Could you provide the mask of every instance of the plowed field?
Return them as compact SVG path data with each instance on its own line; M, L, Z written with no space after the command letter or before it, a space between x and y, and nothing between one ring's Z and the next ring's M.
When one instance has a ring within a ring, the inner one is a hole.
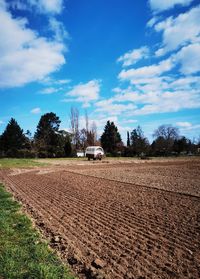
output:
M36 224L50 242L51 246L56 249L64 261L68 262L79 278L133 278L140 279L161 278L200 279L200 161L191 161L153 163L149 162L138 164L132 163L87 164L68 166L50 166L49 168L16 170L1 170L0 179L23 205L26 210L33 218Z

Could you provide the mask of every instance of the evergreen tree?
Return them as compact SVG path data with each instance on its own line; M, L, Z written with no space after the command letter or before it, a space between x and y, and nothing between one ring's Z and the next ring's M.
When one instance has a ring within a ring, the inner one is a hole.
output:
M131 132L131 144L133 155L140 155L142 153L147 153L149 147L149 143L147 138L144 135L142 130L140 126L139 126Z
M130 136L128 131L127 134L127 147L130 147Z
M118 150L122 144L121 136L120 135L118 131L118 129L115 125L114 122L107 121L107 123L104 129L104 131L101 137L101 142L103 149L104 147L105 152L108 152L112 154L113 155L115 155Z
M69 138L68 137L65 143L64 148L65 155L66 157L70 157L72 154L72 147L71 142Z
M28 140L24 134L22 129L20 127L16 120L13 118L11 118L11 119L5 129L5 130L1 136L1 151L7 156L14 157L16 156L18 151L26 147Z
M175 139L173 147L173 151L177 152L179 154L182 152L188 152L190 150L191 142L191 141L184 136L180 137L179 139Z
M52 113L47 113L41 116L41 117L37 126L37 129L35 134L34 137L37 148L40 154L38 155L46 157L47 156L49 157L56 156L57 151L60 154L62 143L61 137L59 133L59 130L60 122L59 118L55 113L51 112Z

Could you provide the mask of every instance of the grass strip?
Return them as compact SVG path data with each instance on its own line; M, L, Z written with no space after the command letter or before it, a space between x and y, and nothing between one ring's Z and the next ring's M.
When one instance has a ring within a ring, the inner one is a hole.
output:
M20 212L20 206L17 202L13 200L11 194L7 193L1 183L0 186L0 278L7 279L70 279L75 278L70 275L70 271L49 248L46 242L41 241L39 233L32 226L30 219L25 215Z
M4 159L0 159L0 168L10 168L15 167L20 168L24 168L36 166L43 166L47 165L47 163L43 163L38 161L36 161L33 159L26 159L6 158L2 158Z

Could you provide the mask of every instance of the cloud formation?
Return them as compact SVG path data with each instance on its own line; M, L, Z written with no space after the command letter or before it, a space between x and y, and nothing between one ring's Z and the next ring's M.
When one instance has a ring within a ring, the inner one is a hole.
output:
M32 114L40 114L41 113L41 109L38 107L34 108L30 111Z
M22 86L30 82L42 80L50 74L60 69L60 68L65 62L64 53L66 49L63 43L54 39L55 40L50 40L44 37L40 37L38 33L28 28L28 20L25 18L13 18L12 14L1 5L0 8L0 26L5 27L0 29L0 50L1 54L0 69L1 74L0 77L0 87L11 87Z
M64 26L62 22L59 21L53 17L52 16L49 20L50 31L51 30L52 30L54 34L54 37L55 41L60 42L61 42L65 39L69 38L69 35Z
M63 4L63 0L14 0L9 3L8 1L8 5L14 9L23 10L30 10L34 9L34 11L39 12L37 13L56 14L60 14L62 11L64 6Z
M118 110L121 114L123 111L123 116L130 117L137 115L144 115L162 113L176 112L185 109L195 109L200 107L200 78L199 74L200 70L200 27L199 23L200 13L200 6L196 6L186 12L174 17L172 16L165 19L162 15L155 16L147 23L147 27L161 34L161 39L160 48L155 51L155 55L149 55L154 52L149 49L148 54L149 60L154 62L138 67L133 63L144 56L138 51L143 49L143 47L137 49L137 58L133 59L134 50L123 55L117 60L123 62L122 67L131 66L129 69L122 69L118 76L120 86L114 88L115 95L111 98L103 100L96 104L97 111L103 111L108 113L112 108ZM152 1L150 3L153 10L161 12L168 9L173 8L177 3L185 6L189 5L191 1ZM189 126L188 122L177 122L179 126L188 125ZM126 105L128 110L122 110ZM115 114L118 115L117 111Z
M126 104L120 104L116 102L115 98L111 99L105 100L100 101L95 104L96 108L96 112L102 112L106 113L110 115L121 115L122 113L134 110L136 107L135 105L130 103Z
M187 12L181 14L174 18L172 16L156 24L154 27L156 31L161 33L162 37L162 46L157 52L157 56L160 56L166 54L167 52L177 50L179 47L187 45L190 43L193 43L197 41L199 42L200 40L200 26L199 22L200 14L200 5L198 6L193 8Z
M138 49L134 49L130 51L119 57L117 61L120 62L122 62L122 66L124 67L132 65L136 63L140 60L148 57L149 55L149 51L148 47L144 46Z
M60 88L49 87L47 88L46 88L40 91L39 93L45 95L50 95L58 92L64 89Z
M81 102L83 103L83 107L87 107L90 106L90 102L91 102L95 101L99 99L100 87L100 81L98 80L92 80L84 84L82 83L74 86L71 90L66 93L67 98L63 101L69 102L70 101Z
M176 125L180 127L187 128L191 127L193 125L189 122L176 122Z
M176 57L176 60L181 64L180 71L182 73L185 75L198 73L200 70L200 41L199 43L191 44L187 46L182 48L175 57Z
M39 1L35 0L29 0L29 2L38 7L40 11L41 11L45 10L46 12L53 13L57 13L57 14L61 13L61 12L63 8L63 0L37 0Z
M172 59L169 58L158 63L159 64L154 64L149 66L145 66L138 68L134 68L127 70L122 70L119 74L119 79L124 80L128 80L132 83L134 84L138 80L148 78L153 78L153 77L162 75L162 74L171 70L173 66L173 62Z
M185 6L189 5L193 0L149 0L149 2L151 9L155 12L160 12L171 9L172 8L176 5Z

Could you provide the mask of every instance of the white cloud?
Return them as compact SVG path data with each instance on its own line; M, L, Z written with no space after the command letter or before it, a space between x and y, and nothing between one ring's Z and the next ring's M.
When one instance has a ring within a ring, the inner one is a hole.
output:
M60 80L56 80L56 83L62 85L70 83L72 81L69 79L62 79Z
M161 17L155 16L151 18L147 23L147 27L152 28L157 22L161 20Z
M38 106L37 108L33 108L30 112L33 114L40 114L41 112L41 110Z
M126 104L121 104L114 102L116 101L114 97L113 99L103 100L96 103L95 102L96 110L94 111L99 112L104 112L109 114L110 115L119 115L123 113L125 113L131 110L131 111L135 109L136 107L135 105L130 103Z
M185 130L183 131L190 130L195 130L199 131L200 127L200 124L194 124L196 125L192 125L189 127L188 127L181 128Z
M48 86L54 86L61 85L65 85L71 82L71 80L69 79L55 79L49 76L46 77L41 80L41 82L42 84Z
M165 53L165 49L163 48L159 48L159 49L155 51L155 55L156 57L160 57L164 55Z
M64 6L63 4L63 0L12 0L8 5L14 9L23 10L29 10L33 9L40 13L55 14L60 14L62 11Z
M165 76L157 77L146 79L140 79L134 82L134 85L136 89L140 92L146 93L163 92L167 90L170 91L174 91L181 90L188 91L188 92L193 89L199 89L200 87L200 77L198 76L186 76L178 78L176 75L173 77L169 77ZM130 92L132 91L134 90L130 90Z
M149 56L149 51L148 47L144 46L138 49L134 49L130 51L119 57L117 61L120 62L122 62L123 67L129 66L134 64L138 62L140 60Z
M196 89L200 88L200 76L186 76L188 77L183 77L176 79L170 83L170 87L174 89L175 90L185 90L189 91L193 89L191 88L198 88Z
M200 43L195 43L197 44L191 44L187 46L182 48L175 56L175 57L177 60L181 65L180 72L186 75L190 74L194 74L200 71Z
M199 40L198 36L200 35L200 26L199 22L200 14L200 6L196 6L198 7L193 8L189 11L185 13L178 15L176 18L170 17L163 21L162 21L155 25L155 30L158 32L162 32L162 47L157 52L157 56L159 56L163 55L169 51L171 51L175 50L179 47L189 43L194 42L197 40Z
M57 13L57 14L61 13L61 12L63 8L63 0L41 0L37 1L33 0L28 0L31 2L36 2L36 6L37 4L38 6L40 10L40 11L45 10L46 12L53 13Z
M69 38L69 35L64 26L63 23L52 17L49 20L49 24L50 28L54 33L54 37L56 41L61 42L63 41L63 39Z
M176 77L172 78L164 77L159 77L149 78L138 80L134 86L130 86L126 89L117 88L117 91L113 98L103 100L96 104L98 108L98 111L113 111L117 115L121 114L124 116L144 115L158 113L176 112L181 110L186 109L200 108L200 93L199 89L200 81L200 77L196 76L189 76L184 78L182 77L178 79Z
M122 91L122 89L118 87L115 88L114 89L113 87L112 92L117 93L121 93Z
M176 122L176 125L180 127L187 128L192 126L193 125L189 122Z
M60 91L64 89L60 88L48 87L50 88L46 88L40 91L39 93L43 94L44 95L48 95L59 92Z
M84 84L82 83L75 86L69 91L66 94L67 97L71 97L64 100L65 102L71 101L82 102L84 107L86 107L90 106L90 102L95 101L99 99L100 85L100 81L98 80L92 80Z
M171 9L172 8L176 5L186 6L190 4L193 0L149 0L149 3L152 10L156 12L161 12L165 10Z
M1 119L0 121L0 125L4 124L4 123Z
M145 104L133 112L133 115L141 115L158 113L171 112L176 112L180 110L185 109L199 108L200 106L200 100L199 91L197 90L189 91L177 91L179 90L172 92L173 91L159 92L153 94L149 93L145 94L144 95L142 100L140 100L140 106L142 103Z
M170 71L173 67L173 62L170 58L153 65L141 67L139 68L126 70L122 70L119 75L118 78L122 80L128 80L132 83L138 82L136 80L148 78L146 79L152 78L156 76L159 76L166 72Z
M187 134L190 139L191 137L191 133L194 131L199 131L200 127L200 124L199 123L195 124L191 123L186 121L187 122L176 122L177 127L178 126L181 133L182 134L186 135L187 137Z
M114 111L115 114L123 118L119 124L131 123L132 119L139 115L145 115L167 113L176 112L187 109L195 109L200 108L200 78L199 74L200 68L200 27L199 23L200 13L200 6L196 6L188 11L175 17L170 17L164 20L155 15L147 24L148 29L154 27L157 32L161 32L162 38L162 42L159 44L160 48L156 51L154 56L150 56L148 62L157 60L157 63L148 64L141 67L133 67L130 69L122 69L118 76L120 84L112 90L115 94L111 98L102 100L96 104L97 110L109 114L110 111ZM175 4L181 4L185 5L191 1L158 1L150 1L158 6L155 10L165 10L174 7ZM130 61L132 52L129 52L117 60L123 62L123 67L132 65L136 61ZM176 122L181 129L190 129L194 126L189 122ZM124 89L124 85L121 84L124 81L129 82L128 88ZM160 59L160 57L168 53L167 59ZM125 105L127 108L125 111Z
M13 18L11 14L6 10L0 7L0 26L4 26L0 30L0 51L1 55L0 66L0 87L10 87L21 86L30 82L42 80L51 73L56 71L65 63L65 59L63 53L65 50L65 46L61 43L54 40L48 40L44 37L40 37L37 33L27 27L28 21L24 18Z

